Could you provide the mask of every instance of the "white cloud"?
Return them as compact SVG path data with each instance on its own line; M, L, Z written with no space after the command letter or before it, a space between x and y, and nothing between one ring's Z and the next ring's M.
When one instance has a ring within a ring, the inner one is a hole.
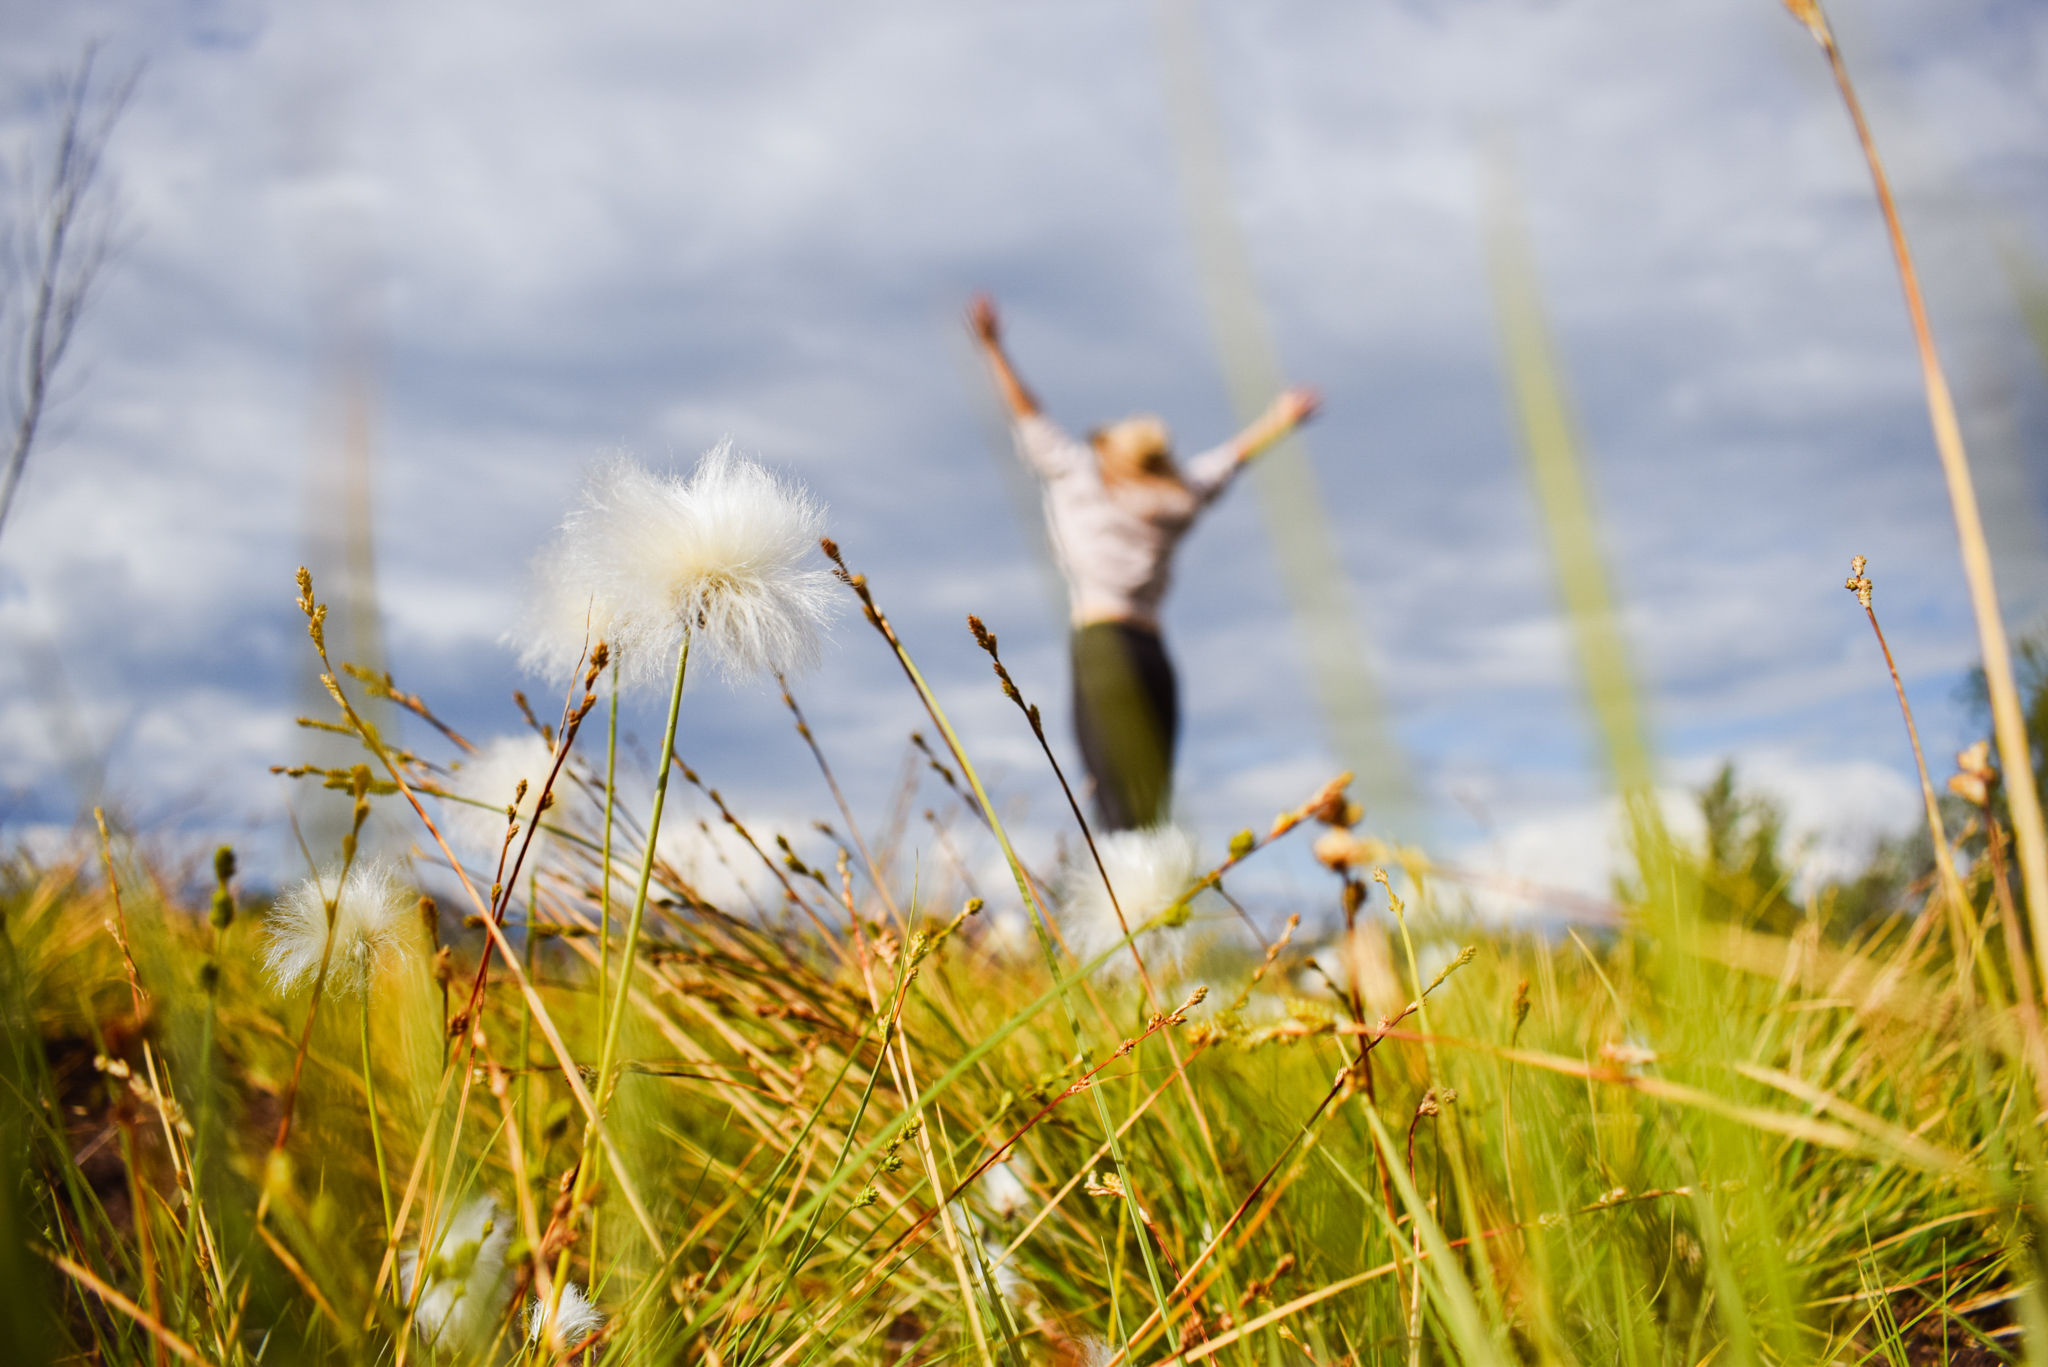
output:
M1817 761L1787 749L1765 749L1734 756L1738 792L1773 802L1785 819L1780 852L1793 876L1793 893L1803 897L1825 881L1850 875L1867 861L1877 840L1911 826L1924 812L1916 780L1875 760ZM1599 904L1610 900L1618 878L1630 877L1633 866L1624 811L1617 798L1554 801L1540 814L1514 821L1453 855L1456 867L1474 876L1465 881L1474 909L1483 916L1599 916ZM1720 762L1701 759L1678 766L1683 781L1659 787L1656 803L1667 830L1680 843L1698 846L1706 830L1696 794L1713 776Z

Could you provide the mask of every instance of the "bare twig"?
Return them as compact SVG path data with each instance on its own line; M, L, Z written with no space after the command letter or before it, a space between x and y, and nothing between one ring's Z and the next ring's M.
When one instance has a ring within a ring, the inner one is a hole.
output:
M114 251L115 209L99 175L106 146L133 93L141 68L132 68L106 91L95 91L96 45L87 45L75 69L56 84L58 126L47 166L22 178L31 188L12 225L5 307L10 348L8 395L13 425L5 467L0 472L0 527L4 525L49 404L53 386L103 267Z

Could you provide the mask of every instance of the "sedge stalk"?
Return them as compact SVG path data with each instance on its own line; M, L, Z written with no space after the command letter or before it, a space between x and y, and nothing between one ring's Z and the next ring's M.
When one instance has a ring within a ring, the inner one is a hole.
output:
M686 626L679 650L635 897L621 949L617 987L612 994L598 1065L593 1124L586 1128L583 1157L578 1166L570 1206L572 1212L587 1199L597 1172L589 1150L595 1123L607 1112L616 1080L613 1071L635 963L653 871L668 782L675 751L675 738L690 656L691 633ZM562 1289L568 1277L570 1250L566 1245L559 1255L544 1323L552 1327L557 1321Z
M603 1022L608 1007L611 898L613 875L613 838L616 797L616 766L618 735L620 672L618 661L614 658L611 668L603 831L600 866L599 965L597 1001L599 1022ZM600 1213L591 1211L588 1256L595 1267L600 1245Z

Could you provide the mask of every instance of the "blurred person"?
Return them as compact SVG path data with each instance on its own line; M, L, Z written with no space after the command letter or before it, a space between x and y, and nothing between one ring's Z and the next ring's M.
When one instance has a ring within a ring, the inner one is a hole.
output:
M1321 401L1313 389L1296 386L1284 391L1258 420L1221 445L1177 465L1167 424L1149 413L1131 416L1077 440L1050 419L1018 376L1002 346L998 312L985 294L971 301L967 319L1010 415L1019 454L1045 484L1044 505L1053 545L1069 589L1074 719L1077 739L1092 785L1098 827L1107 832L1157 827L1168 819L1179 718L1176 676L1161 637L1159 608L1169 584L1171 556L1202 510L1221 495L1241 467L1313 414Z

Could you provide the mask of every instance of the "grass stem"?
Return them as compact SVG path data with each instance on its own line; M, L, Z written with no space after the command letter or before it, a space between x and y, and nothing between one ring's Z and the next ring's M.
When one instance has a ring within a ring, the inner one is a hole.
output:
M596 1173L590 1142L603 1115L608 1111L617 1079L614 1072L619 1038L622 1032L653 873L670 772L675 752L675 739L690 657L691 633L686 627L678 653L635 897L621 949L617 983L602 1042L597 1073L596 1114L586 1128L581 1157L571 1192L570 1217L588 1198ZM570 1247L565 1245L559 1255L545 1321L551 1332L558 1319L561 1294L568 1274Z
M1979 641L1995 737L2004 772L2024 895L2033 934L2039 984L2048 991L2048 825L2044 825L2028 733L2013 673L2009 644L1998 600L1992 562L1954 402L1931 331L1915 264L1885 170L1851 79L1819 0L1787 0L1788 6L1820 44L1851 119L1873 181L1911 321L1933 435L1952 508Z

